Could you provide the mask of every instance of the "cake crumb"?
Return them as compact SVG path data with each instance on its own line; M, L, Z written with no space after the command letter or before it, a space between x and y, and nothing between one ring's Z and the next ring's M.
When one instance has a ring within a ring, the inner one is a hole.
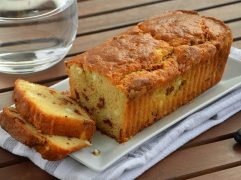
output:
M99 149L94 149L92 152L93 155L98 156L102 153L101 152Z

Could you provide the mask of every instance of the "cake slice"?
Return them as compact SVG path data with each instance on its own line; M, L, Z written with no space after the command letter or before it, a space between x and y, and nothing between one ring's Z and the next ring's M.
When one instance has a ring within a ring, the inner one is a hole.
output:
M18 79L15 83L15 87L13 95L17 111L21 114L21 116L25 119L44 134L66 136L70 137L74 137L82 139L90 140L93 135L95 131L95 123L88 115L85 110L80 107L76 101L64 94L53 89L40 85L31 83L24 80Z
M0 124L2 128L6 130L9 134L17 140L30 147L32 147L41 154L43 158L50 160L58 160L62 159L67 155L82 148L86 147L90 145L89 141L76 138L70 138L65 136L61 136L49 135L42 134L33 126L22 118L20 114L16 110L15 108L4 108L2 113L0 115Z

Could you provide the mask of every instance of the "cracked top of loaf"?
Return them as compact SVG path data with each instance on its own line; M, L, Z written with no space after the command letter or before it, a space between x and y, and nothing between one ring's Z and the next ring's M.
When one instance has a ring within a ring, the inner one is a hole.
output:
M200 16L197 12L178 10L179 11L168 12L156 17L144 21L98 46L89 50L82 54L75 57L66 63L67 68L73 64L76 64L86 70L94 71L106 77L117 87L124 91L128 96L145 93L150 90L167 83L171 81L181 74L194 66L194 65L210 59L218 58L217 56L223 55L227 57L232 41L232 35L230 29L221 21L211 17Z

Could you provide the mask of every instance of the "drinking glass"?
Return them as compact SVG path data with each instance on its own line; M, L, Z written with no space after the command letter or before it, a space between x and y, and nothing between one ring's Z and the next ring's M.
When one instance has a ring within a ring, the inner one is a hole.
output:
M36 72L49 68L63 59L66 55L71 47L76 35L78 22L77 5L76 0L1 0L0 5L0 72L12 74L20 74Z

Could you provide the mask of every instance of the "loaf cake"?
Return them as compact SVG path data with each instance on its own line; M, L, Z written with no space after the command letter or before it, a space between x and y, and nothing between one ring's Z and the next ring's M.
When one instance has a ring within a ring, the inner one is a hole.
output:
M43 158L50 160L56 160L63 159L67 155L72 152L73 152L90 145L89 141L76 138L71 138L64 136L48 135L42 134L33 126L22 118L20 114L16 110L15 108L4 108L2 113L0 115L0 123L1 127L7 131L12 137L26 145L35 149L41 154Z
M200 16L197 12L177 10L179 11L166 12L159 16L146 20L92 49L65 62L67 73L70 79L70 88L72 97L78 100L80 104L84 106L96 123L97 128L102 132L114 138L121 143L125 142L141 130L175 110L182 105L185 104L219 82L222 76L231 46L232 40L232 35L230 29L221 21L211 17Z
M31 83L20 79L15 82L15 86L13 96L15 103L16 108L23 118L36 127L42 133L51 135L55 135L73 137L90 140L93 135L95 131L95 122L92 120L90 118L84 109L80 107L76 101L69 97L53 89L40 85Z

